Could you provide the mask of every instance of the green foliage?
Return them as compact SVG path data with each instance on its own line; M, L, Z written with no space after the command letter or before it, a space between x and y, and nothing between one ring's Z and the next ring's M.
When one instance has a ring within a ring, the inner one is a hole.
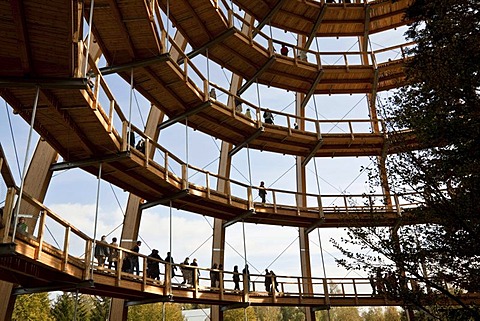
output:
M89 321L90 305L89 298L83 295L79 295L77 301L75 294L65 292L58 296L55 301L52 308L52 314L55 321L69 321L75 319L79 321Z
M389 306L390 307L382 308L384 307L379 307L371 308L361 314L362 320L367 321L401 321L402 317L401 318L401 314L397 308Z
M345 320L354 321L361 321L364 319L360 316L358 308L354 307L336 307L331 309L328 311L320 311L316 313L316 319L320 321L341 321Z
M48 293L40 293L36 294L32 294L17 296L12 317L12 321L52 321L54 320L50 313L50 301L48 297Z
M109 316L110 306L111 300L110 298L102 297L93 297L93 309L91 310L90 321L103 321L108 320Z
M389 156L385 164L389 179L389 185L393 193L410 191L418 193L407 200L419 202L419 208L403 213L403 217L413 217L424 224L401 226L395 229L379 227L352 228L344 240L335 244L348 258L338 262L350 269L366 270L373 274L380 268L383 276L387 273L394 273L393 282L387 282L387 296L412 304L428 317L450 320L460 313L465 321L471 318L480 319L478 309L462 299L461 292L480 292L480 161L480 44L480 0L416 0L408 11L407 17L412 23L406 35L418 45L411 51L414 55L407 68L408 79L411 85L400 89L382 110L391 132L391 146L399 146L398 154ZM436 306L437 300L446 298L462 308L447 308ZM399 131L410 128L415 135L416 141L414 145ZM351 244L371 252L351 252ZM403 273L418 280L418 283L409 284ZM409 151L416 145L418 151Z
M256 321L257 317L255 311L253 307L248 307L245 309L238 309L228 310L224 312L224 321L233 321L244 320L245 312L246 310L247 320L250 321Z
M128 321L142 321L163 320L163 312L162 303L156 303L154 304L147 304L130 307L128 311ZM181 312L181 306L178 304L165 303L165 320L174 321L183 321L184 319Z
M281 320L281 308L279 307L265 306L255 306L254 308L256 316L258 321L276 321Z
M305 313L303 308L283 306L280 310L281 312L281 321L301 321L305 320Z

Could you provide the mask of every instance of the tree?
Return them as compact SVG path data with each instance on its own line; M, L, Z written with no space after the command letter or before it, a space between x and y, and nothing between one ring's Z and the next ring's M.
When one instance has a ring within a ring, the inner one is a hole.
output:
M77 301L76 294L65 292L58 296L55 301L52 308L52 314L55 321L68 321L73 320L82 321L82 320L89 321L89 313L90 309L88 308L89 302L88 303L89 298L83 295L79 295Z
M403 225L401 220L394 228L378 227L352 228L342 244L335 244L348 258L338 262L350 269L361 269L374 273L378 268L383 276L389 275L387 296L415 306L432 317L439 319L451 320L451 314L462 314L464 320L472 319L480 320L480 314L477 308L464 301L461 294L465 292L478 292L480 288L480 171L480 82L480 2L476 0L416 0L408 10L407 17L411 23L406 37L416 42L416 47L410 52L414 55L407 66L407 78L410 85L400 89L387 104L383 112L391 130L398 133L392 135L391 146L395 146L397 154L389 156L386 163L390 187L393 193L416 192L408 200L418 202L418 207L402 214L405 219L412 218L423 223L412 226ZM410 128L415 135L416 145L406 140L407 135L399 131ZM454 309L438 306L438 299L448 299ZM372 252L353 253L349 248L353 244ZM408 278L418 280L409 285Z
M280 320L281 316L281 311L280 307L266 306L255 306L254 308L256 316L258 321L276 321Z
M44 293L32 294L18 296L15 303L14 310L12 316L12 321L22 321L26 320L33 321L52 321L54 320L50 312L50 301L47 292Z
M254 308L252 307L248 307L245 309L236 309L228 310L224 312L224 321L231 321L244 320L245 312L247 315L247 320L252 321L256 321L257 319Z
M95 296L97 297L93 297L93 309L91 310L90 321L103 321L108 320L109 316L111 299L109 298L103 297L99 297Z
M148 304L133 306L129 308L128 315L128 321L142 321L163 320L163 310L162 303L156 303L154 304ZM178 321L183 321L184 319L182 315L181 308L180 304L165 303L165 320Z

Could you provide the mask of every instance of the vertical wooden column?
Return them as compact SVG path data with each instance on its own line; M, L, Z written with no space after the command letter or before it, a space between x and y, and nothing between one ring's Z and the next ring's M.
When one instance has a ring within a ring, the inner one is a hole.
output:
M49 168L51 164L56 162L58 158L58 154L46 141L39 140L25 176L24 188L24 192L32 196L40 202L44 201L46 193L52 177L52 173ZM16 297L11 295L14 285L4 281L0 281L0 320L11 320ZM29 232L34 231L39 214L38 210L26 202L20 202L20 213L32 215L32 218L25 218L28 225Z
M313 288L311 280L311 268L309 244L309 237L305 228L299 228L299 237L300 257L301 271L303 279L302 284L302 293L313 293ZM297 156L296 159L296 178L297 192L302 194L301 196L297 196L297 204L302 207L307 205L305 193L306 193L306 170L302 163L305 157ZM305 117L305 111L302 105L305 98L305 95L301 93L296 93L296 116ZM311 308L307 307L305 309L306 321L315 321L315 313ZM300 47L304 47L306 43L306 37L302 35L298 35L298 40L297 45ZM305 125L303 119L298 121L299 128L304 131Z
M212 250L212 258L211 267L214 263L223 264L225 270L226 268L224 262L225 238L225 229L223 226L223 220L215 218L214 220ZM232 144L226 142L222 142L218 172L219 175L228 178L230 177L231 163L231 158L228 154L233 148ZM236 94L242 84L243 78L233 73L231 81L230 90L230 94ZM210 317L211 321L223 321L223 313L218 305L213 305L211 309ZM253 25L253 18L246 14L245 14L244 19L250 22L250 25L243 24L241 31L248 36L249 32L249 28ZM217 180L217 191L224 193L228 192L226 181L222 180ZM236 108L235 101L232 96L229 96L227 105Z
M133 194L130 194L127 204L127 208L124 221L120 243L120 246L129 248L133 246L132 242L128 244L123 240L130 240L132 241L137 239L141 216L139 209L141 198ZM152 105L150 111L147 121L145 132L148 136L157 141L160 133L157 126L163 121L164 115L156 106ZM112 321L127 321L128 309L125 307L123 299L112 299L109 320ZM175 34L175 41L181 49L185 49L187 43L184 37L178 32ZM170 53L172 58L177 61L181 54L172 47L172 49ZM155 149L151 149L149 157L153 157Z
M128 200L119 246L129 249L133 247L138 237L139 228L141 220L141 215L140 206L142 199L130 192ZM157 142L160 133L158 126L163 120L164 116L163 112L159 110L156 106L152 105L149 114L145 130L145 134ZM109 320L114 321L120 320L121 321L127 321L128 309L125 307L123 299L116 299L112 299ZM151 149L149 157L153 157L155 149Z

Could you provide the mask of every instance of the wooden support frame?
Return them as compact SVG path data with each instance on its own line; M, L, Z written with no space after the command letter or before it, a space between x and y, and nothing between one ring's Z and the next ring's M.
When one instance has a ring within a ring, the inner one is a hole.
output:
M178 199L187 196L189 193L188 189L184 189L179 192L163 198L159 200L145 203L140 205L139 209L143 211L143 210L159 205L168 203L170 201Z
M256 130L256 132L249 137L243 142L238 145L234 148L228 153L229 157L231 157L241 150L242 148L246 146L252 141L257 138L262 134L265 132L265 128L263 126Z
M214 39L208 42L199 48L190 52L190 53L186 54L187 59L191 59L200 54L210 47L224 41L227 38L235 34L235 28L232 27L227 29ZM183 58L182 58L177 61L179 65L183 64L185 59Z
M188 117L196 114L202 111L208 107L212 107L212 103L211 101L207 101L191 109L186 111L186 112L159 124L157 127L159 130L164 129Z
M90 159L91 160L86 160L71 162L63 162L54 164L50 166L50 170L57 171L69 169L83 167L102 163L106 163L118 161L122 159L129 158L131 154L128 152L120 152L120 153L103 157Z
M35 78L5 77L0 77L0 88L16 88L20 87L25 88L29 88L54 89L85 89L85 90L89 88L87 78Z
M315 156L316 152L320 149L324 142L325 141L321 138L320 138L312 149L308 155L308 156L303 159L301 164L302 166L306 166L311 159Z
M278 0L274 7L268 13L264 18L263 20L259 22L259 23L255 28L252 33L252 38L254 38L257 33L261 30L274 15L280 10L283 5L287 0Z
M304 47L308 49L315 38L316 33L321 23L326 12L326 10L327 6L322 6L322 8L317 17L314 25L312 28L312 29L307 38L307 40Z
M258 70L248 81L237 90L237 95L240 95L248 89L248 87L254 83L256 79L276 61L276 56L272 55L264 65L260 68Z
M146 67L158 63L164 62L170 59L170 53L165 53L158 56L151 58L142 60L138 60L130 63L105 67L98 69L103 76L127 71L137 68Z
M251 216L256 214L255 210L249 210L238 216L236 218L229 221L223 223L223 228L229 227L230 226L247 218Z
M303 99L302 98L301 108L305 108L309 100L313 95L315 92L316 87L322 78L324 73L324 70L322 69L318 72L316 77L309 90Z

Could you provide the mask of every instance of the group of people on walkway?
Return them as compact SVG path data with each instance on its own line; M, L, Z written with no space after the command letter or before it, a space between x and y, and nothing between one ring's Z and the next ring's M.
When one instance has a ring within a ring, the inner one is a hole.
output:
M160 263L169 262L171 265L170 276L173 279L176 275L179 268L183 279L180 285L198 286L200 277L200 271L198 268L198 262L196 258L190 263L190 258L186 257L182 264L176 265L170 252L167 252L165 259L161 258L157 249L153 249L147 258L146 265L146 271L147 277L156 280L160 280ZM95 244L94 255L97 260L99 269L104 269L108 260L108 268L117 270L119 258L119 250L116 236L112 238L112 243L108 243L104 234L99 241ZM139 264L139 254L142 241L137 241L133 247L125 254L122 263L122 272L140 275ZM247 291L250 291L250 272L247 264L240 274L238 265L235 265L231 274L234 287L234 291L240 291L240 284L242 277ZM221 286L221 281L225 282L223 265L214 263L209 273L210 281L210 287L212 291L218 290ZM275 273L266 269L265 272L265 290L270 293L274 290L278 292L278 285Z

